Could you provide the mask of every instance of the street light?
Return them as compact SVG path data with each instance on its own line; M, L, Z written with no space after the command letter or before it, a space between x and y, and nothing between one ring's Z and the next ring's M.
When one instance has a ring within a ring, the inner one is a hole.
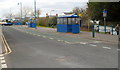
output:
M20 4L21 16L21 21L22 19L22 2L18 3L19 6Z
M35 19L34 18L35 24L37 24L36 21L36 0L34 0L34 15L35 13L34 17Z

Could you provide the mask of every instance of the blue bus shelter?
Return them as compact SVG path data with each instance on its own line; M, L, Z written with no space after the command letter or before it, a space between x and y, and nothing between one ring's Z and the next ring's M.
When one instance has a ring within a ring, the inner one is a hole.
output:
M76 33L74 34L80 33L81 19L81 17L75 14L74 15L70 15L60 16L57 18L57 32L63 32L68 33L66 32Z

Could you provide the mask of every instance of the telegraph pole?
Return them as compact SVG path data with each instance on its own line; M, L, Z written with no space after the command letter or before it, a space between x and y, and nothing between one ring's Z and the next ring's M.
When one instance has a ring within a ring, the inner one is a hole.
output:
M21 21L22 19L22 2L18 3L18 5L20 5L21 17Z
M36 23L36 0L34 0L34 12L35 16L34 14L35 21L35 25Z
M21 21L22 19L22 2L20 3L21 7Z

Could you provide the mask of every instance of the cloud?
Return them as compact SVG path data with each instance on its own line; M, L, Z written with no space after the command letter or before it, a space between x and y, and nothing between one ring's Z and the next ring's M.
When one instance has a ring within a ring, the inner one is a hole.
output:
M49 14L50 10L54 9L55 10L54 13L61 13L65 11L71 11L74 7L78 6L79 7L86 8L86 2L77 2L80 1L85 1L83 0L36 0L37 4L37 8L40 9L42 9L42 15L46 15L44 14L48 12ZM16 13L20 11L20 6L17 5L19 4L17 3L22 2L23 6L28 6L32 8L34 11L34 0L28 0L30 1L26 0L0 0L0 10L1 8L0 13L1 13L0 16L1 16L6 13L9 13L10 11L10 7L12 11L12 13ZM86 1L88 0L84 0Z

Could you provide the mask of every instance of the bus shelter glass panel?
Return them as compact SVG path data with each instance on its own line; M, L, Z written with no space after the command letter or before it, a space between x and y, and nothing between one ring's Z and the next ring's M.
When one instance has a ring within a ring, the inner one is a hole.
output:
M74 24L80 24L80 18L77 18L75 19L76 23Z
M61 24L60 18L57 19L57 24Z
M64 19L63 23L66 24L67 24L67 18L64 18Z
M75 24L76 22L75 18L71 18L72 20L72 24Z
M70 18L68 18L68 24L72 24L72 19Z
M61 25L62 24L64 24L64 18L60 18Z

